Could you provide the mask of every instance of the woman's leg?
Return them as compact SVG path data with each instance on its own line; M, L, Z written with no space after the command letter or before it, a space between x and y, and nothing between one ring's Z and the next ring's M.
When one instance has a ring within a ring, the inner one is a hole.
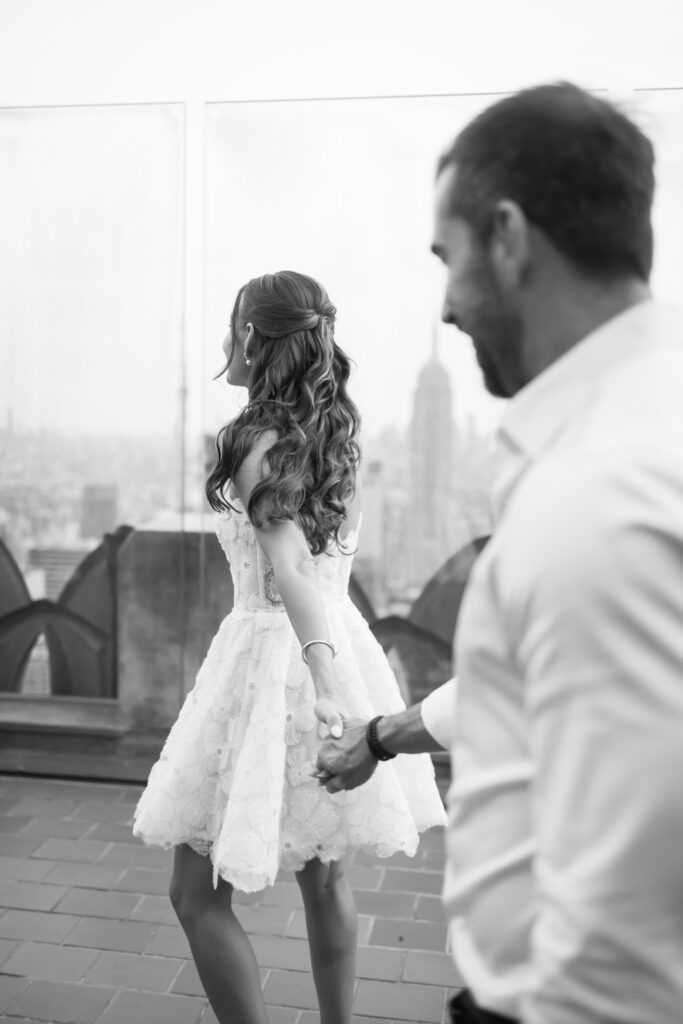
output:
M353 895L339 862L323 865L319 860L311 860L297 875L304 903L313 975L320 1007L320 1024L350 1024L356 974L357 932L357 916Z
M207 995L220 1024L267 1024L267 1016L261 989L258 967L253 950L241 925L235 916L231 906L232 886L220 879L216 890L212 883L212 866L209 858L201 856L186 845L176 846L170 897L177 915L188 939L198 972Z

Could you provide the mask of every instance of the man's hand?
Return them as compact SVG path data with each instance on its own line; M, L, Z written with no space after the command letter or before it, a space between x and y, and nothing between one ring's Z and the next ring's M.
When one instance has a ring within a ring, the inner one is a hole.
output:
M377 765L377 761L370 751L366 739L367 722L357 719L350 719L344 723L343 734L340 739L326 739L318 752L316 778L331 793L353 789L365 783L372 775ZM399 712L383 717L379 720L377 737L382 746L391 753L400 754L421 753L444 749L425 726L421 712L422 704L415 704ZM454 679L440 687L439 709L451 717L455 694ZM435 694L426 699L433 701Z
M359 719L350 719L344 723L343 734L340 739L327 739L320 748L317 759L318 776L320 783L331 793L353 789L365 783L372 775L377 765L377 761L369 750L366 740L367 723Z

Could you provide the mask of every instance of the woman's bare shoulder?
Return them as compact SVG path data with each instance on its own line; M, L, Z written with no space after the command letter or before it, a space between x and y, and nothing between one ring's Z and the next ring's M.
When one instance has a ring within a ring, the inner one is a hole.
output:
M249 497L254 488L263 478L267 472L267 468L264 464L264 460L268 453L279 439L279 434L275 429L269 428L262 431L254 441L250 450L243 460L233 477L233 484L243 502L248 503Z

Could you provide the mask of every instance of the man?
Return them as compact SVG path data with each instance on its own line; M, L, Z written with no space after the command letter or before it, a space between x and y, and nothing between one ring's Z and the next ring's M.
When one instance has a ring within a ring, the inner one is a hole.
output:
M461 607L456 642L458 683L449 803L448 861L444 892L455 957L476 1001L453 1001L454 1021L522 1021L527 1024L672 1024L683 1019L683 521L683 319L651 300L653 153L649 140L614 106L567 83L525 90L494 104L466 127L438 164L434 251L449 270L442 318L470 336L489 392L511 398L498 434L505 461L494 491L497 521L493 538L474 566Z

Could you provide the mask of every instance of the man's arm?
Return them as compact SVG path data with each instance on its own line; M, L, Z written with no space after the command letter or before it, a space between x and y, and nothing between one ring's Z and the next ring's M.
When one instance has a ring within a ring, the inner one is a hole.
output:
M395 714L382 717L377 724L377 737L381 746L390 754L422 753L444 749L443 738L450 736L455 702L455 680L451 679L440 687L421 702ZM378 764L367 743L367 722L355 719L345 722L343 736L337 740L327 740L320 748L317 761L320 782L331 792L352 789L368 781Z

